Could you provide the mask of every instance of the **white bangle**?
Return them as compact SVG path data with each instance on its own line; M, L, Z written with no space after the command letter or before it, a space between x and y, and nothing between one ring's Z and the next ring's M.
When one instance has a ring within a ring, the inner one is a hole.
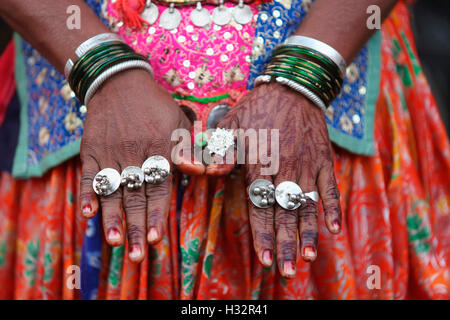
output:
M325 43L320 41L313 38L302 36L295 35L289 37L285 40L284 44L289 45L296 45L305 47L319 52L333 61L338 67L341 73L342 78L346 75L346 64L345 60L339 52L332 47Z
M98 45L106 42L115 41L125 43L124 39L120 36L114 33L102 33L90 38L79 45L75 52L76 56L79 58L93 48ZM64 70L64 74L67 80L75 63L70 59L67 60Z
M84 100L84 105L87 105L95 93L103 83L114 75L122 71L130 69L143 69L148 71L153 76L153 71L150 65L147 61L135 60L130 61L126 61L118 64L108 69L95 79L89 87L86 93Z
M302 94L310 100L324 112L326 112L327 107L323 101L315 94L307 88L305 86L301 85L294 81L281 77L276 77L275 80L277 82L287 86L296 91ZM269 75L259 75L255 80L255 86L256 86L262 83L269 83L273 78Z

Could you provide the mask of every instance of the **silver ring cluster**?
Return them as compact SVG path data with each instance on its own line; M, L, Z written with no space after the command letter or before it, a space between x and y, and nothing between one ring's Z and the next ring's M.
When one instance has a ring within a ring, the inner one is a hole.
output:
M304 193L300 187L295 183L291 181L285 181L279 184L276 188L270 181L263 179L256 179L251 185L249 189L249 197L251 201L256 207L263 208L268 208L277 203L283 208L287 210L295 210L303 204L305 204L308 198L315 202L318 202L318 193L315 191Z
M249 196L252 202L256 206L260 208L266 208L270 207L275 204L275 187L270 181L263 179L257 179L251 184L250 189Z
M122 172L121 177L121 185L129 190L137 190L141 188L143 184L144 180L144 176L141 168L134 166L130 166L125 168Z
M149 158L144 162L142 166L142 170L144 175L145 182L155 185L159 184L165 181L168 176L170 172L170 165L168 161L163 156L156 155Z
M110 187L110 181L107 176L108 175L97 175L95 178L95 187L94 187L97 194L104 195L106 195L107 192Z
M132 166L126 167L120 175L117 170L110 168L106 168L97 173L93 181L93 188L96 194L103 196L107 196L113 193L121 186L131 191L140 189L145 181L146 182L154 185L163 183L170 174L170 164L167 159L158 155L149 157L143 164L142 167Z

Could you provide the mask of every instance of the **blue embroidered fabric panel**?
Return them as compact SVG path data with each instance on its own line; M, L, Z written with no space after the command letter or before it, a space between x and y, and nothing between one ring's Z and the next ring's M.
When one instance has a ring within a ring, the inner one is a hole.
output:
M70 144L82 136L82 126L83 116L79 113L80 106L78 100L73 97L69 86L63 75L58 72L53 66L26 42L24 40L23 45L24 57L27 65L26 74L28 81L27 87L28 97L28 117L29 121L28 126L28 149L29 155L27 164L31 166L38 163L48 153L52 153L58 151L62 146Z
M356 58L348 67L341 94L335 99L326 114L326 120L329 128L331 140L352 151L365 154L370 154L372 150L370 143L372 135L370 131L371 127L365 128L366 120L365 115L368 73L368 48L364 47ZM270 60L271 54L276 45L280 44L295 31L309 10L312 0L276 0L270 3L264 3L259 11L255 35L252 58L253 63L248 83L248 89L252 88L256 77L264 70L264 65ZM360 140L361 144L357 146L353 143L355 139ZM374 119L367 119L370 123ZM368 144L364 145L367 140Z
M19 60L16 64L16 75L18 79L18 87L23 86L22 94L19 93L22 105L26 105L21 115L21 130L19 138L19 144L14 160L13 175L19 177L40 176L48 169L79 153L79 145L83 130L84 115L80 111L81 105L75 97L63 75L56 70L41 54L25 41L20 40L18 45L16 40L17 51L21 51ZM107 20L103 18L105 9L106 0L85 0L89 7L107 24ZM23 69L23 76L18 76L17 69ZM17 64L22 64L22 68L17 67ZM22 83L26 83L25 87Z

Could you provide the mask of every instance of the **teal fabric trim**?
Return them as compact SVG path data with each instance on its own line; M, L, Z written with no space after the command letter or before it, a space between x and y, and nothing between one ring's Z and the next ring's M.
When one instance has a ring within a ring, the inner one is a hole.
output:
M15 75L18 94L21 106L20 115L20 126L18 142L14 158L12 173L12 175L16 178L40 177L49 169L78 154L80 150L81 139L78 139L55 152L46 156L36 165L29 166L27 161L28 147L28 110L27 79L25 69L25 64L22 46L22 40L20 36L16 34L14 36L16 53L15 66Z
M344 148L354 153L371 156L374 155L374 128L376 105L379 96L381 73L381 32L379 31L374 34L368 43L368 53L367 92L365 101L364 126L364 138L360 139L344 134L328 124L328 130L331 141Z
M27 114L28 108L27 85L27 80L25 70L25 65L22 47L22 39L16 34L14 34L15 48L15 70L16 86L20 103L20 125L18 141L18 145L17 145L13 163L12 173L14 177L26 177L27 165L28 135L28 123Z

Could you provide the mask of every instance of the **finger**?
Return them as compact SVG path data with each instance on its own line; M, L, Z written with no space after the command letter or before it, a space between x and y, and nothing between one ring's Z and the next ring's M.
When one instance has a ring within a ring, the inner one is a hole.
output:
M237 162L237 154L235 146L228 148L225 157L213 156L210 162L206 168L206 174L213 176L220 176L229 174L235 167ZM233 114L229 114L229 116L227 116L220 121L217 126L219 128L223 128L235 130L238 128L238 123L237 119Z
M340 204L340 196L335 177L334 172L333 165L331 164L322 168L319 173L318 180L318 187L324 210L325 217L325 221L328 229L331 233L336 234L340 232L342 223L342 212Z
M162 238L167 227L171 198L172 182L172 175L170 175L159 185L146 184L147 206L147 225L148 227L147 240L149 244L157 244Z
M266 208L257 208L249 199L248 203L249 207L249 219L252 232L253 242L255 251L261 263L266 267L270 267L273 263L274 239L274 207ZM248 165L246 168L246 176L247 186L250 186L252 182L258 179L265 179L273 182L271 176L260 176L260 167L256 165Z
M306 202L298 209L299 213L299 232L300 236L301 252L302 258L306 261L315 261L317 254L318 232L318 207L316 202L308 198Z
M81 156L82 164L82 169L80 185L80 201L82 213L84 217L89 218L94 217L98 210L99 204L97 196L93 189L92 184L94 177L100 170L97 162L92 156Z
M228 175L235 167L237 159L234 149L232 151L230 147L230 149L225 156L226 157L221 157L217 155L214 155L211 160L211 163L207 166L206 171L207 175L215 176L219 176Z
M138 189L131 190L126 187L123 188L123 207L125 212L127 225L127 232L129 248L129 257L132 262L139 263L144 259L146 246L145 242L146 224L146 209L147 203L144 185ZM140 163L135 161L129 163Z
M315 260L317 255L318 231L318 207L317 202L307 198L306 202L301 205L298 210L299 222L300 251L303 259L310 262ZM317 174L313 174L313 165L302 165L302 170L299 185L304 193L315 191L317 191L316 185L315 187Z
M288 278L294 278L296 271L297 252L298 236L298 219L296 210L285 210L279 205L275 207L275 222L277 259L280 271L282 276ZM275 179L275 186L279 185L282 181L297 181L298 162L296 161L286 159L279 162L283 164L283 165Z
M181 172L188 175L202 175L205 171L205 167L202 162L196 159L193 146L191 142L190 133L188 137L183 137L181 141L173 148L172 153L172 161Z
M122 197L122 188L119 187L115 192L108 196L100 196L100 201L102 208L102 219L103 227L106 238L107 243L112 246L121 246L124 241L123 220ZM113 161L104 161L100 160L101 168L112 168L116 170L120 173L120 168L118 164Z

